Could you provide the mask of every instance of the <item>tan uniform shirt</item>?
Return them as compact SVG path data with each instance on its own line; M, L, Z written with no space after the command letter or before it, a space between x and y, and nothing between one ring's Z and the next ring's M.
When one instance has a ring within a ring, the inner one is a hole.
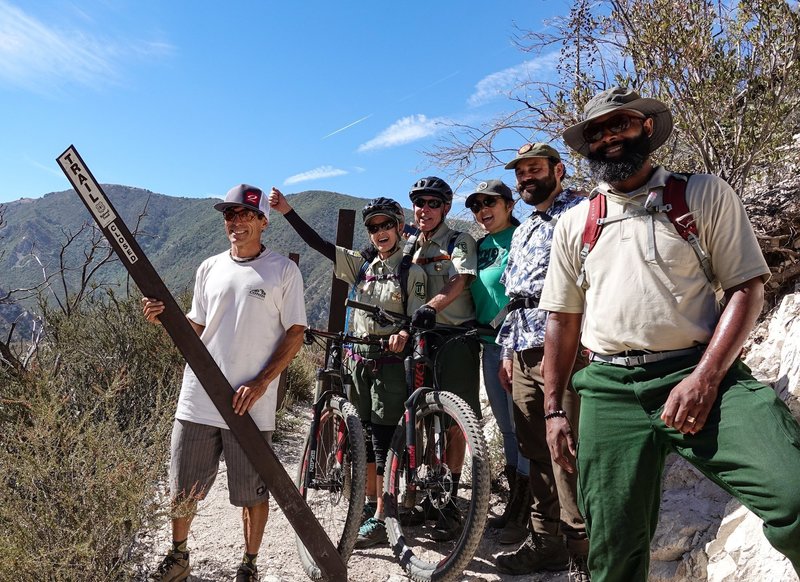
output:
M477 277L477 248L475 240L468 233L456 233L444 223L438 227L430 241L418 242L413 261L423 268L427 276L427 299L430 299L439 293L453 276L461 274ZM450 325L459 325L468 321L474 321L476 316L474 304L470 290L471 277L460 294L447 308L437 314L437 322ZM448 250L451 239L456 236L451 257Z
M363 278L358 285L355 299L360 302L376 305L388 311L410 315L419 307L423 305L426 299L426 277L422 268L412 264L409 269L407 310L404 310L400 285L400 266L403 251L399 249L384 261L377 256L367 268ZM351 284L355 282L365 261L359 252L336 246L335 276ZM373 334L378 335L389 335L399 330L400 326L380 326L365 311L354 309L353 324L355 333L359 335Z
M598 240L585 262L586 282L583 289L576 283L581 266L579 257L589 204L581 204L567 211L556 225L550 263L539 308L552 312L584 313L582 343L597 354L611 354L629 350L648 350L657 351L681 349L709 342L721 312L718 289L707 280L692 247L677 232L664 213L638 216L604 225ZM740 199L727 183L712 175L693 175L685 188L687 204L697 222L701 246L710 257L713 271L721 289L728 289L756 277L768 278L769 271ZM663 188L670 173L659 166L645 186L632 193L620 193L601 183L600 189L607 194L607 217L641 209L649 193L657 193L652 205L662 205ZM652 260L648 259L648 248L654 232L655 252Z

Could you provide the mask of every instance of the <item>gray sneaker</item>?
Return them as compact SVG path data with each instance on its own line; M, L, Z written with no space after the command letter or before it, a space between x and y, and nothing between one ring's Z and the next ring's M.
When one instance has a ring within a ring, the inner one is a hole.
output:
M190 573L189 552L184 552L170 551L165 556L155 572L151 574L150 579L159 582L178 582L187 579Z
M360 528L358 534L354 548L361 549L371 547L380 544L388 543L388 537L384 521L371 517L364 522Z
M515 575L524 575L543 570L550 571L560 571L565 570L569 567L570 557L562 536L547 536L531 533L526 540L516 551L498 555L496 559L496 567L499 572Z

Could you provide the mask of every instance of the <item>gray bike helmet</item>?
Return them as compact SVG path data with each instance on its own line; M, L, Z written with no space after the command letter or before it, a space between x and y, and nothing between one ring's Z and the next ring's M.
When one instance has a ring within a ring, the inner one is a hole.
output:
M436 197L448 204L452 203L453 193L451 187L442 179L434 176L430 176L421 179L413 185L409 193L410 198L412 201L418 196L427 195Z
M372 199L362 210L362 214L364 225L372 217L380 215L385 216L393 220L398 224L403 225L405 218L402 206L397 202L389 198L383 197Z

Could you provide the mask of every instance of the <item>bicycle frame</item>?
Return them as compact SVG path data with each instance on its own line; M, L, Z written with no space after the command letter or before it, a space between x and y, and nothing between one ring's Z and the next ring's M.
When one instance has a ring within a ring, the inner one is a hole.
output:
M309 462L306 470L305 481L307 488L333 490L337 484L333 482L321 482L316 479L317 452L319 443L318 434L322 413L330 397L334 395L348 397L349 385L346 381L348 375L343 372L343 345L347 342L372 343L381 343L374 340L365 341L347 335L343 333L329 332L323 332L319 330L306 330L307 344L309 336L317 336L326 338L326 361L325 366L317 370L316 377L315 396L316 400L313 406L313 413L310 431L311 437L309 444ZM346 434L344 423L340 422L335 440L336 452L335 458L337 463L340 467L345 461L345 451L343 445Z
M417 450L416 444L417 440L416 412L418 408L417 404L420 398L426 398L430 393L439 391L436 366L436 359L445 346L452 341L462 341L468 337L479 338L479 333L487 332L487 329L470 328L462 326L437 325L433 330L411 328L414 340L412 352L404 361L407 385L410 395L406 401L404 415L406 426L405 437L408 454L404 462L408 470L404 472L406 476L406 482L409 489L420 488L424 490L430 489L433 480L421 481L418 475ZM446 444L441 436L448 427L441 427L441 420L438 416L433 419L435 426L431 428L433 436L433 447L423 452L432 454L439 466L446 466ZM376 319L409 325L411 318L406 315L388 312L373 305L347 300L346 305L372 313ZM427 335L438 331L456 332L437 347L437 353L431 358ZM433 387L425 387L425 369L431 369ZM452 492L448 492L442 504L447 502Z

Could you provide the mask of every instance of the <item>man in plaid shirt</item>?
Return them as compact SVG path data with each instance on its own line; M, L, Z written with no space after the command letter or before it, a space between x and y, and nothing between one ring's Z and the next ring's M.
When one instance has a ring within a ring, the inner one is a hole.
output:
M514 159L504 167L515 171L517 186L523 201L535 208L531 216L518 227L513 236L507 267L502 279L509 299L508 310L497 337L497 343L503 346L503 359L499 374L502 385L513 394L516 431L521 451L530 461L530 488L533 501L531 516L532 531L521 547L514 552L499 555L495 562L500 572L519 575L544 570L563 570L570 566L570 581L589 581L588 572L585 567L588 545L584 523L577 507L577 478L552 462L546 440L542 364L546 313L537 308L547 270L554 227L560 215L586 198L579 192L563 189L561 183L566 173L558 152L548 144L536 143L522 145ZM573 427L577 427L579 403L577 395L571 390L564 398L564 410Z

